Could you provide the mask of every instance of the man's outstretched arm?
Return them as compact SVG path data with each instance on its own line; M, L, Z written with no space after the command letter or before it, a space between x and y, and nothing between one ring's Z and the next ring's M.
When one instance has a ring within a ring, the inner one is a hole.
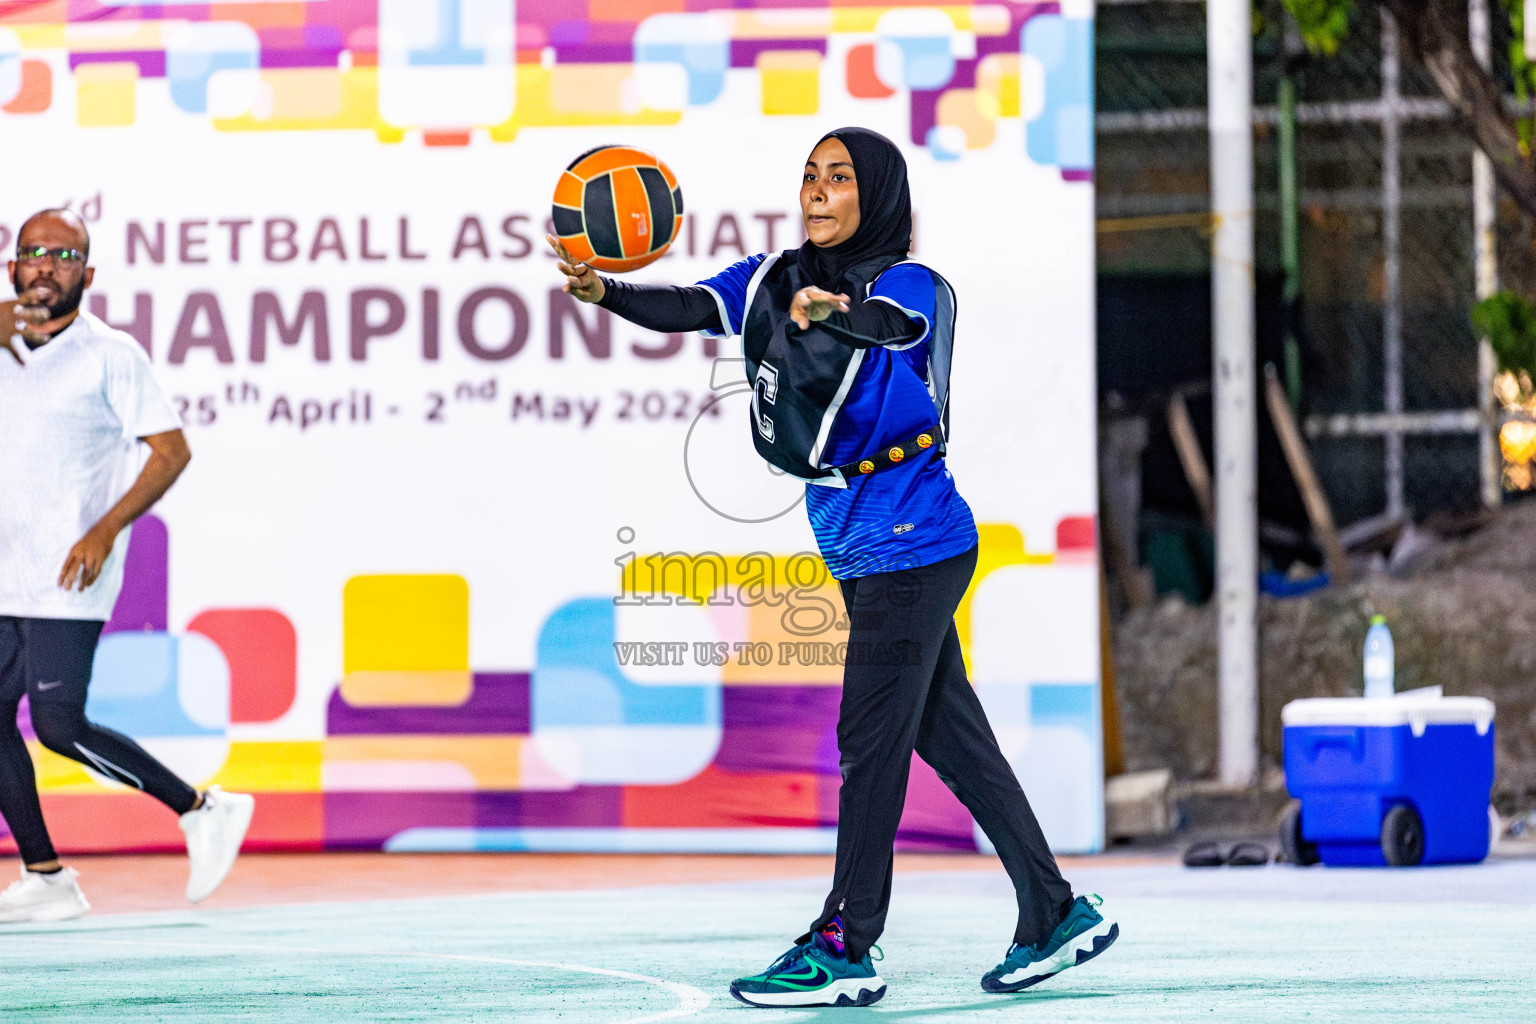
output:
M97 579L119 533L156 503L168 490L190 462L191 453L182 430L176 429L140 438L151 448L151 454L135 482L119 501L71 549L59 576L59 586L74 590L78 577L78 589L83 591Z

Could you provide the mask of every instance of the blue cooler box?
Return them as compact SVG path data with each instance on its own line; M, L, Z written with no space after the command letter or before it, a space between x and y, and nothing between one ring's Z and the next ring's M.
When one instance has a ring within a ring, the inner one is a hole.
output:
M1285 777L1289 793L1300 801L1299 838L1303 851L1330 865L1362 865L1460 863L1483 861L1490 849L1489 799L1494 776L1494 704L1485 698L1408 694L1387 698L1317 698L1292 701L1282 711Z

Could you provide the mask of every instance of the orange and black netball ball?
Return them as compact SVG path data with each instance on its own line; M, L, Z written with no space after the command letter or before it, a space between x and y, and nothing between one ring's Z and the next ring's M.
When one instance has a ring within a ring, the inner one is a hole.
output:
M656 156L634 147L614 145L597 147L579 156L561 175L554 194L552 215L555 233L573 257L601 271L622 272L640 269L662 256L677 234L682 221L683 205L680 187L671 170Z

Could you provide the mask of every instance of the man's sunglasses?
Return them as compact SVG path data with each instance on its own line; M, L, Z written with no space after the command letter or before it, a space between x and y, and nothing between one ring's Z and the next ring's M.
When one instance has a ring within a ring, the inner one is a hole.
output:
M55 264L70 267L83 265L86 259L86 254L75 248L50 248L42 246L18 248L17 261L24 264L40 263L45 259L51 258Z

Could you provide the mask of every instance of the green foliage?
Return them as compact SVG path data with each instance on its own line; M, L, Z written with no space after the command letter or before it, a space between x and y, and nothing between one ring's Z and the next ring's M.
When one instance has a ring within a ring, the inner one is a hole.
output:
M1348 31L1350 18L1354 8L1353 0L1284 0L1284 6L1295 19L1308 50L1315 55L1334 56Z
M1515 373L1524 370L1530 378L1536 379L1536 306L1518 293L1504 289L1475 304L1471 312L1471 323L1476 333L1487 338L1498 360L1500 370Z
M1533 88L1536 84L1536 67L1526 58L1523 39L1524 29L1523 25L1525 0L1501 0L1501 5L1508 15L1512 33L1508 51L1515 97L1522 106L1529 104ZM1518 142L1522 155L1529 156L1532 148L1533 124L1531 117L1517 119Z

